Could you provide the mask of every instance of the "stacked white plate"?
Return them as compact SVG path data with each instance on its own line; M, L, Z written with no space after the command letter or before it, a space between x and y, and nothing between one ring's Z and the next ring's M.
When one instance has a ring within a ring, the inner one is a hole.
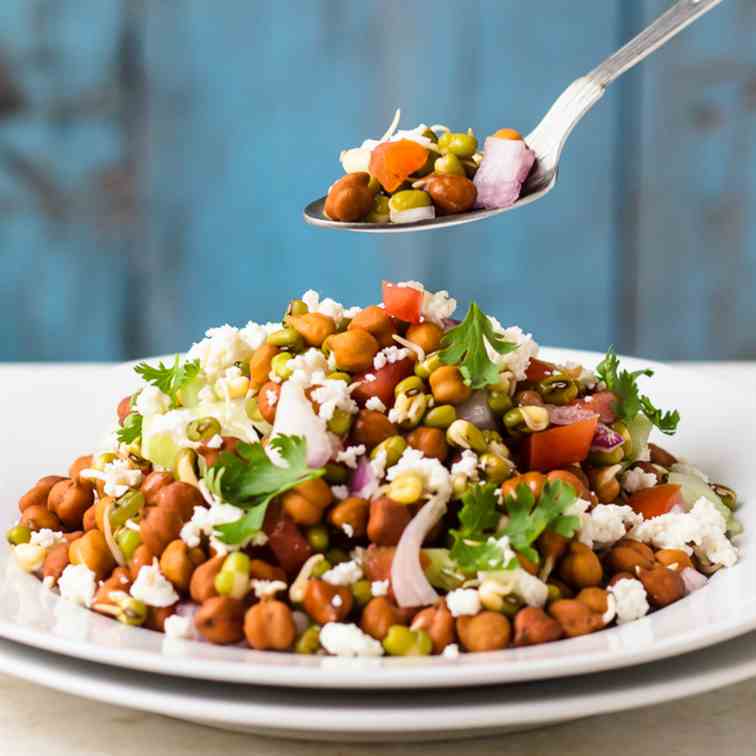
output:
M447 658L356 660L263 653L170 639L147 630L126 627L63 601L17 568L8 550L0 547L0 658L0 671L90 698L236 730L312 739L443 739L525 728L692 695L756 675L756 652L748 632L756 627L756 572L750 534L755 528L756 475L751 460L756 434L752 420L756 406L753 395L693 372L657 365L651 393L662 407L678 407L683 417L680 433L668 446L736 489L747 504L740 513L746 528L740 564L713 576L708 587L640 621L584 637L531 648ZM1 401L3 415L15 435L0 440L8 466L4 483L9 496L0 506L0 522L13 521L17 497L38 477L65 469L70 460L89 449L118 399L136 386L130 368L40 369L34 380L9 381ZM546 349L547 358L597 364L601 355ZM627 366L634 369L642 364L628 358Z

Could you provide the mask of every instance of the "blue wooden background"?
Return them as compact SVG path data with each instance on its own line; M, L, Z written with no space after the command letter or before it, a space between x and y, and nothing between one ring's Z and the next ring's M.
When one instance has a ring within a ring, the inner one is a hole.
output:
M402 0L223 0L3 0L0 4L0 360L116 359L176 350L199 338L208 324L275 318L288 298L312 287L350 304L375 300L381 278L422 278L430 287L452 289L464 303L473 297L504 321L522 324L545 343L601 349L612 341L623 351L661 358L756 358L756 2L729 0L621 80L570 137L558 187L546 200L526 210L462 229L386 238L314 230L301 222L301 208L339 175L338 150L382 133L397 106L403 107L404 124L443 122L484 135L503 125L529 131L568 82L590 69L669 5L665 0L434 0L432 4Z

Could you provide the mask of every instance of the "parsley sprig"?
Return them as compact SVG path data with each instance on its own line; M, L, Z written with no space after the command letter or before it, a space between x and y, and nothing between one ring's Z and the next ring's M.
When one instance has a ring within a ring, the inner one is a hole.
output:
M142 435L142 416L135 411L126 416L122 426L117 430L116 434L119 442L126 444L130 444L137 440Z
M504 355L516 350L517 345L508 341L500 334L496 332L490 320L480 309L476 303L472 302L464 320L445 334L442 339L440 357L442 363L459 365L464 380L472 389L479 389L499 382L499 367L490 359L486 347L486 343L499 354Z
M200 365L198 360L181 363L180 357L177 353L172 366L166 366L163 362L159 362L158 367L154 367L145 362L138 364L135 368L135 372L141 376L145 381L160 389L164 393L170 397L174 407L178 404L177 395L178 391L196 377L200 371Z
M246 544L262 528L268 505L273 498L302 483L325 474L324 468L313 469L306 464L306 441L303 437L279 435L273 438L270 443L274 453L286 466L274 464L262 444L239 443L236 447L236 453L221 452L218 459L205 475L205 481L210 491L223 500L245 510L245 514L238 520L215 528L221 540L230 545Z
M632 421L641 411L662 432L668 435L672 435L676 432L680 417L679 412L675 410L665 412L655 407L649 397L640 393L636 380L641 376L651 377L655 373L650 369L631 371L621 370L619 360L613 347L610 347L601 363L597 366L596 373L598 377L617 398L614 409L619 418L627 422Z
M578 499L575 489L561 480L547 482L538 501L528 486L520 485L505 503L509 519L505 526L497 531L501 514L497 505L494 484L476 484L462 497L463 505L459 513L460 529L450 531L454 542L449 555L465 573L503 569L514 569L519 564L515 558L505 564L502 550L497 542L504 536L508 536L510 547L532 562L539 563L540 557L533 545L546 528L552 530L567 538L572 537L580 524L579 518L564 513Z

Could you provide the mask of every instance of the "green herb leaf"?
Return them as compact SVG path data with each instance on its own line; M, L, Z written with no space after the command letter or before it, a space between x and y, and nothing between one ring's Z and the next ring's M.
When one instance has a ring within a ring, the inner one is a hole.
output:
M563 514L577 499L577 492L573 487L560 480L547 482L536 506L533 492L525 485L518 486L515 492L505 502L510 519L500 535L508 535L511 547L533 562L538 563L540 559L538 552L531 546L548 527L564 537L571 538L581 523L578 517Z
M125 419L122 427L119 428L116 434L119 442L126 444L130 444L137 440L142 435L142 415L132 412Z
M675 434L680 418L679 412L675 411L663 412L654 406L651 400L647 396L640 394L637 384L637 379L641 376L653 377L653 370L648 369L633 371L620 370L620 364L614 348L610 347L605 357L596 369L597 377L606 384L608 390L616 395L617 400L613 409L619 418L627 422L632 421L641 411L661 432L670 435Z
M285 468L274 464L260 443L250 444L238 443L235 454L223 451L216 462L207 472L205 479L209 489L223 500L248 511L240 520L216 528L224 542L231 545L243 544L255 535L262 527L268 505L273 498L302 483L324 475L325 468L313 469L306 465L306 443L303 437L281 435L271 439L270 446L278 457L286 464Z
M134 370L147 382L155 386L171 398L174 407L178 405L177 394L179 390L197 376L200 371L200 365L198 360L191 361L181 364L178 353L175 357L173 367L165 366L161 360L157 368L143 362L137 365Z
M499 367L490 359L486 347L486 343L499 354L508 354L516 349L517 345L506 340L502 335L497 333L488 317L481 311L476 303L472 302L464 321L446 333L442 339L440 357L442 363L458 365L465 381L472 389L479 389L499 382Z

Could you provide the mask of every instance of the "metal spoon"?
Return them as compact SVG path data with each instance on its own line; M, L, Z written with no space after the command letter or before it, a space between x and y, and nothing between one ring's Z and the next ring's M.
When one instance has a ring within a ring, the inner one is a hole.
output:
M324 213L325 197L315 200L304 209L304 218L307 223L322 227L372 233L401 233L443 228L481 220L533 203L549 192L556 183L561 152L568 136L582 118L603 95L607 86L626 71L649 55L698 18L719 4L722 0L680 0L632 40L589 73L573 82L559 97L536 128L524 139L536 155L536 161L517 202L510 208L490 210L474 210L469 212L402 224L385 223L341 222L331 220Z

